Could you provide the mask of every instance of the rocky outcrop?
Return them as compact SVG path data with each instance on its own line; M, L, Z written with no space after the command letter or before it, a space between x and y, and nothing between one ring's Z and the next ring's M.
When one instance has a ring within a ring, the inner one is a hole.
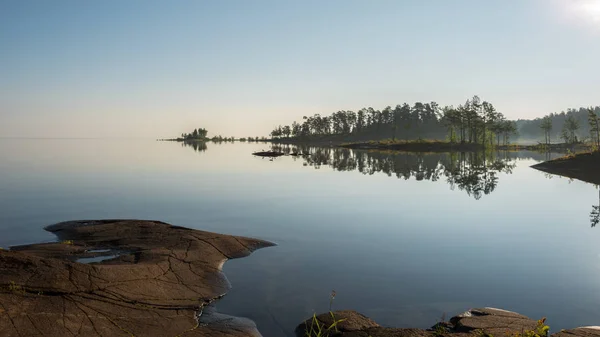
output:
M318 315L315 319L311 318L300 324L296 330L297 336L316 336L316 334L307 334L307 331L319 329L326 330L336 321L340 322L335 327L330 329L322 336L361 337L437 337L443 336L458 337L505 337L516 336L523 337L523 333L527 331L537 331L539 322L514 312L492 308L481 308L479 309L472 309L454 317L448 322L439 322L430 329L396 328L382 327L370 319L354 311L340 311ZM550 337L600 337L600 327L586 327L569 330L565 330L555 333Z
M46 228L58 236L62 242L16 247L10 250L0 250L0 336L185 336L239 336L258 335L255 326L247 324L241 327L222 325L216 319L214 324L200 324L198 318L205 306L226 293L230 286L220 269L225 260L247 256L256 249L273 245L267 242L241 237L222 235L175 226L156 221L118 220L80 221L62 223ZM100 262L87 264L75 262L83 258L97 258L110 257Z
M576 179L593 184L600 185L600 177L598 173L600 169L600 151L580 153L559 158L534 165L531 167L544 172L552 174L559 175L570 178Z

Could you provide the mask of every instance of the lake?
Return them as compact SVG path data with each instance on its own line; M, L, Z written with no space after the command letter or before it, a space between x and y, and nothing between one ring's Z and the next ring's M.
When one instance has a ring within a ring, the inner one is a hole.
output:
M333 310L354 309L387 326L428 328L445 314L447 318L473 307L491 306L516 311L535 319L546 316L553 331L600 323L600 229L590 226L590 211L600 203L598 191L593 185L545 174L528 167L549 157L532 152L477 154L421 154L375 153L304 147L305 157L286 156L271 160L251 156L252 151L271 148L269 144L224 143L189 146L181 143L123 139L0 139L0 247L57 240L42 227L61 221L77 219L124 218L154 219L202 230L260 238L277 243L276 247L263 249L246 258L227 262L223 268L233 287L226 297L214 305L221 313L253 319L264 336L292 336L295 326L313 313L329 311L329 293L336 291Z

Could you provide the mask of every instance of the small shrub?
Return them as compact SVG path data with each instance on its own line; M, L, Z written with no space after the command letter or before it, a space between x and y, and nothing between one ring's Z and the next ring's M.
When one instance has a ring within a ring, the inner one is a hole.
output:
M440 324L438 324L435 326L435 330L433 332L434 336L438 337L443 336L447 333L448 333L448 331L445 327Z
M537 321L536 329L532 330L526 330L519 333L519 332L511 334L507 333L508 336L513 337L547 337L549 332L550 328L549 326L545 325L546 318L545 317Z
M440 319L435 326L433 333L435 336L440 337L446 335L449 331L449 329L443 324L447 323L446 320L446 313L444 312L441 317Z
M72 240L65 240L61 242L62 244L69 245L73 245L74 243L74 241Z
M10 281L9 285L8 286L8 290L13 293L24 293L25 291L22 286L15 283L14 281Z

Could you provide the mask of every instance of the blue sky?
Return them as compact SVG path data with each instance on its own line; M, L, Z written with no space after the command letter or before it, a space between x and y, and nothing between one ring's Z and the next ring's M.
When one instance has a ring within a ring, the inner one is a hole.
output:
M169 137L196 127L205 127L212 133L239 136L267 135L273 126L301 119L302 115L327 114L339 110L357 110L368 105L378 109L405 102L435 101L442 105L459 104L475 93L490 101L509 118L532 118L571 107L600 105L600 0L387 0L269 1L263 0L185 1L119 0L85 1L0 0L0 137Z

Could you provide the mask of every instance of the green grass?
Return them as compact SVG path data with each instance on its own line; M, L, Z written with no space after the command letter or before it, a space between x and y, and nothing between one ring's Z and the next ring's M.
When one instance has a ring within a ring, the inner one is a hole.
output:
M443 336L448 333L448 330L444 327L440 325L436 325L435 329L433 332L434 336L438 337Z
M433 332L434 336L439 337L446 335L449 332L447 327L443 326L443 323L447 323L446 320L446 313L444 312L441 317L440 319L435 326L435 328Z
M347 319L336 320L333 312L330 311L330 314L333 320L333 322L330 326L326 326L325 323L321 323L317 318L315 313L313 315L310 326L307 326L305 334L306 337L329 337L333 333L338 333L337 325Z

